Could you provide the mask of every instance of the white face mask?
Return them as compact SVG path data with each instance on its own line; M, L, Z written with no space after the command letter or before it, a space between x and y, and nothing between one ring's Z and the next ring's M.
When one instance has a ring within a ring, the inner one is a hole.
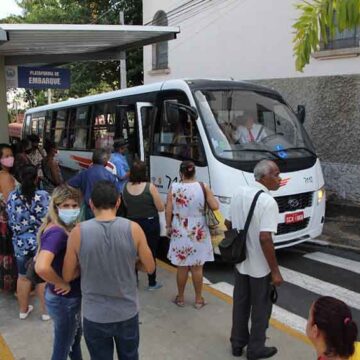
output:
M58 208L59 217L64 224L69 225L75 223L80 213L80 208L72 209L62 209Z

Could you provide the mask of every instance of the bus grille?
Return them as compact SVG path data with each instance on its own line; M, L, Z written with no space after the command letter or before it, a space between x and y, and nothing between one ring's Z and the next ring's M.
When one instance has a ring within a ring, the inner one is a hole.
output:
M289 224L282 223L278 224L277 230L277 234L275 235L281 235L293 232L299 231L304 229L308 226L310 218L308 217L309 218L305 218L303 221L295 223Z
M276 197L275 198L276 202L277 201L279 209L279 212L282 213L291 211L295 211L301 209L312 206L313 196L313 192L307 192L305 193L298 194Z

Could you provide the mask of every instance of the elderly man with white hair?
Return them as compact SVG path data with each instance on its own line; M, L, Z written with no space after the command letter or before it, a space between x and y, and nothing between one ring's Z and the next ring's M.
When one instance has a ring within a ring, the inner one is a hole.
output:
M241 356L245 346L247 346L247 359L252 360L267 358L271 357L277 353L277 347L265 347L266 334L272 307L270 296L272 284L278 287L283 281L278 265L273 244L272 236L277 230L279 210L276 202L269 191L276 190L280 187L280 171L275 162L268 160L262 160L254 168L255 185L248 187L241 187L233 196L230 211L230 218L226 223L229 228L243 229L251 205L257 193L261 192L256 203L248 231L246 242L246 260L235 266L235 282L233 300L233 319L231 337L232 352L234 356ZM249 332L249 322L251 314L251 328Z

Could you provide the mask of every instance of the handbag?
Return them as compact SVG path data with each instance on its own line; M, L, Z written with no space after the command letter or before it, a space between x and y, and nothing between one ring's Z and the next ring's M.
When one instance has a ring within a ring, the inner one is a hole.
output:
M253 199L245 224L244 229L240 230L236 229L232 229L225 232L225 238L220 242L219 247L220 253L223 261L234 264L240 263L246 259L246 239L249 226L254 212L255 206L259 196L264 191L260 190L262 191L257 192Z
M210 233L215 232L220 223L215 214L213 210L211 209L210 208L207 203L206 192L205 187L203 182L199 182L200 185L202 189L204 196L204 213L206 221L206 223L208 226L210 230Z

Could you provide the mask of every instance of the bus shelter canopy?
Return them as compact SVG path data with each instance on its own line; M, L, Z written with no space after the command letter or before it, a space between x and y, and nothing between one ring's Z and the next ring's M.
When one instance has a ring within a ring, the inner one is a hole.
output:
M110 25L80 25L58 24L0 24L0 57L4 57L6 65L43 64L54 64L86 60L119 60L121 51L136 47L147 45L176 38L176 34L180 31L178 27L156 26Z

